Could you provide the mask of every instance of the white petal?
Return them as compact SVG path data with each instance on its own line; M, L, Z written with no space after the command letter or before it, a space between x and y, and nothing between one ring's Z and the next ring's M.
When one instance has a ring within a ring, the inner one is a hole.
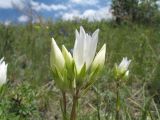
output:
M97 54L92 64L91 71L95 71L93 70L97 69L98 66L100 71L103 67L105 60L106 46L106 45L105 43Z
M86 46L89 48L88 56L87 67L88 68L90 66L93 61L93 60L95 56L97 46L98 40L99 29L97 29L92 35L90 42L91 43Z
M76 32L76 39L73 52L73 56L76 66L79 72L79 69L80 71L82 67L85 63L86 65L86 69L88 69L93 61L93 60L95 56L96 50L98 39L98 37L99 29L96 30L92 35L93 36L91 36L86 33L85 32L85 31L81 25L80 29L80 33L78 33L77 29Z
M84 64L84 56L83 58L84 54L83 56L84 52L83 54L84 45L84 41L86 36L85 37L85 32L82 26L80 29L80 33L78 33L77 29L76 32L76 39L73 51L73 56L76 66L79 72L80 70Z
M0 61L0 64L3 62L4 58L3 56Z
M86 35L86 38L84 42L84 47L83 54L84 52L83 56L84 55L83 57L86 64L86 68L88 69L90 65L93 60L91 60L91 44L92 40L91 35L90 37L87 33Z
M73 59L71 53L69 52L68 51L64 45L62 47L62 53L64 57L66 65L70 67L71 67Z
M83 27L81 25L80 28L80 36L85 36L86 34L86 33Z
M127 57L124 57L118 67L120 70L125 71L127 70L131 61L132 60L128 60Z
M59 71L60 69L60 72L63 71L65 62L63 55L61 51L57 45L57 44L54 39L55 38L52 38L51 51L51 57L50 58L51 66L54 70L55 65Z
M4 60L3 62L3 57L0 61L0 86L4 84L5 82L6 84L7 78L7 68L8 64L5 64Z
M129 70L127 70L125 74L125 77L128 77L129 75Z

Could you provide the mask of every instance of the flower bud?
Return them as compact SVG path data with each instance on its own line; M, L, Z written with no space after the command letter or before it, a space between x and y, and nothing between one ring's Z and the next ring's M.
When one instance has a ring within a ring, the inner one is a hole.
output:
M105 43L97 54L92 64L91 68L91 72L95 71L97 68L98 66L98 71L99 71L103 68L105 60L106 46L106 45Z
M115 64L114 73L114 75L117 80L120 79L124 79L128 78L129 74L129 70L128 69L129 65L131 62L131 60L128 60L126 56L125 59L124 57L119 65Z

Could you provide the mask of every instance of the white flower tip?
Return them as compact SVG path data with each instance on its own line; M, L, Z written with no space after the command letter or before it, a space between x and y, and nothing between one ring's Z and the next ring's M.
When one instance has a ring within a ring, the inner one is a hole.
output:
M80 28L80 34L81 34L85 35L85 31L83 27L81 25Z
M3 56L0 61L0 64L6 66L7 67L9 65L5 63L4 58Z
M129 75L129 70L127 70L125 74L126 77L130 76Z
M55 40L53 39L55 38L52 38L51 48L51 52L50 56L51 54L50 59L51 64L52 68L54 66L58 67L56 68L60 70L61 71L62 71L65 63L65 61L61 51L58 46Z
M129 66L131 62L131 60L126 57L125 56L125 60L128 65Z
M76 39L79 37L79 33L77 29L76 28L75 33Z
M0 61L0 63L2 63L4 59L4 57L2 57Z
M98 66L100 71L103 67L105 62L105 60L106 48L106 44L105 43L95 57L94 61L93 61L91 70L94 71L97 69Z
M100 29L99 28L94 32L99 33Z
M3 57L0 61L0 85L4 85L2 84L6 83L7 79L6 81L7 75L7 68L8 64L4 63L6 62L2 60L4 59Z
M124 57L123 60L129 62L130 64L131 60L126 57Z
M99 29L97 29L92 35L93 39L95 37L97 37L98 40Z
M52 36L52 43L55 43L55 40Z
M62 44L62 48L66 49L67 48L63 45Z
M68 55L70 56L68 57L72 57L71 53L68 51L64 45L62 45L62 53L64 52Z
M126 57L124 57L118 67L120 70L121 71L127 71L128 68L130 64L131 60L127 60L129 59Z
M67 64L71 64L72 60L72 56L70 52L68 51L64 45L62 45L62 53L64 57L65 61L66 59Z
M106 42L103 46L106 50Z
M106 44L104 44L101 49L100 51L104 51L104 55L106 52Z
M52 44L51 42L52 47L56 45L57 45L55 40L56 39L52 38Z
M83 26L80 26L80 30L84 30Z

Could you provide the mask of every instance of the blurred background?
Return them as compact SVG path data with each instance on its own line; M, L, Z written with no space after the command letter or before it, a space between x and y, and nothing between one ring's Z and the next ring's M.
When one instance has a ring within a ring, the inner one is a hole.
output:
M0 22L7 25L13 23L22 23L33 22L31 23L45 22L49 20L53 21L62 20L86 19L89 21L96 21L107 20L109 21L115 19L118 23L122 20L130 20L134 22L140 21L143 22L155 22L155 20L158 20L159 14L159 9L160 1L158 0L122 0L124 1L118 0L66 0L1 0L0 3Z

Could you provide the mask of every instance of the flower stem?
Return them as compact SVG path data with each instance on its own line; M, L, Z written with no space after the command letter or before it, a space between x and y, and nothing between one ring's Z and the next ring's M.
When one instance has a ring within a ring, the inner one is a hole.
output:
M70 120L76 120L77 118L77 106L79 97L78 93L79 95L79 90L77 90L75 95L73 95L73 103L71 113Z
M63 120L67 120L67 112L66 108L67 104L66 97L66 92L62 91L62 99L60 101L61 105L61 109L63 117Z
M119 89L119 82L117 80L116 85L117 89L116 94L116 120L120 120L119 112L120 110L120 102Z
M66 94L65 92L64 92L62 92L63 98L63 111L64 113L63 116L65 120L67 116L66 105L67 107Z

